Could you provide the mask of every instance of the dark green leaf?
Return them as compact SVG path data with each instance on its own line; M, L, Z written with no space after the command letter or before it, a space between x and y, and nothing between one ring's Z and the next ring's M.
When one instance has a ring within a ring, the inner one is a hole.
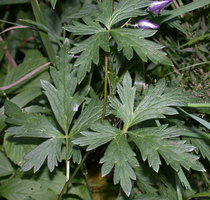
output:
M5 113L8 117L6 120L7 122L19 126L14 126L7 129L7 132L18 137L37 137L44 138L57 137L61 137L63 136L47 119L44 115L42 115L27 113L23 111L15 104L11 102L7 101L5 104Z
M147 13L141 10L138 9L143 8L144 8L148 6L149 5L149 1L147 0L121 0L116 6L112 15L110 18L109 23L109 27L110 27L115 24L125 19L136 17L142 15L146 15Z
M170 200L167 198L163 198L165 197L150 194L144 194L140 195L137 197L133 199L135 200Z
M77 60L76 59L75 66L78 66L77 77L78 77L78 81L81 82L85 76L87 72L89 72L91 68L91 65L92 63L97 64L99 63L99 49L101 48L105 51L109 52L110 51L107 33L105 32L100 32L90 37L82 42L78 44L75 44L75 47L71 49L70 53L75 54L82 52Z
M127 139L124 137L126 136L122 134L115 137L115 138L109 145L103 157L100 161L100 163L103 163L102 170L102 176L108 175L114 166L114 184L120 183L121 186L123 190L126 194L128 196L130 195L132 187L132 184L131 179L136 181L136 176L134 170L132 169L139 166L139 164L136 158L135 159L135 154L127 142Z
M9 175L13 173L13 169L9 161L5 155L1 152L0 153L0 177Z
M85 18L83 18L83 20L85 23L85 24L75 21L74 20L73 25L69 25L64 27L64 29L75 34L76 35L89 35L96 34L100 32L104 32L104 30L100 25L99 23L92 20L91 18L87 17Z
M172 168L177 171L179 170L181 166L188 170L191 168L195 170L201 171L205 171L205 170L201 163L198 162L198 157L190 153L195 149L195 147L186 143L186 141L169 139L167 138L177 137L182 130L176 127L166 128L166 126L161 126L157 127L137 129L128 133L135 144L136 144L140 151L142 155L142 160L148 160L149 165L157 172L158 172L161 162L159 154L163 157L167 164L171 165Z
M50 171L51 171L51 173L58 164L57 160L58 161L60 162L61 160L61 151L62 139L50 138L52 139L49 139L38 146L33 150L26 155L25 158L26 161L24 163L22 167L22 170L27 171L33 168L34 168L34 172L38 171L44 162L47 157L47 164Z
M171 89L166 92L166 83L164 80L160 80L155 87L151 86L146 90L145 89L144 97L135 109L134 107L135 87L136 86L132 87L132 83L130 75L126 74L123 81L123 85L119 84L117 91L120 98L120 102L116 97L112 98L113 97L109 98L111 103L112 109L113 107L115 115L124 121L124 128L128 128L136 124L149 119L159 118L163 118L167 115L173 115L179 113L175 109L169 106L182 106L188 103L189 97L177 89Z
M108 142L114 138L117 134L120 134L120 130L113 127L108 123L104 124L99 123L95 123L97 124L93 124L90 128L95 132L85 131L81 132L81 134L85 137L81 137L73 141L73 143L82 146L89 146L87 147L87 151L88 151L92 150Z
M163 46L148 40L144 39L144 35L148 33L151 34L151 31L142 30L136 29L120 28L122 29L112 29L110 32L113 37L115 40L118 46L118 51L123 50L123 53L129 61L133 56L133 49L143 61L146 62L148 61L148 57L154 64L160 63L166 65L172 65L172 63L170 59L166 57L166 53L160 50L161 48L162 50Z

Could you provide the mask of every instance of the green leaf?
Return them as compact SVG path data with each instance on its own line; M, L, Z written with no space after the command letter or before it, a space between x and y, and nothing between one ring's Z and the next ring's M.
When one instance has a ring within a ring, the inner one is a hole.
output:
M133 199L135 200L170 200L167 198L163 198L165 197L150 194L144 194L140 195L137 197Z
M20 166L22 166L24 161L24 156L34 148L38 145L34 144L35 141L33 139L33 144L31 140L32 139L26 138L15 138L10 135L8 134L10 133L6 133L4 136L4 140L3 145L5 152L7 156L11 161Z
M74 35L89 35L96 34L100 32L104 32L104 30L98 22L93 21L90 17L85 17L87 18L83 18L83 20L85 23L85 24L75 21L73 21L73 25L69 25L64 27L64 29L70 32L74 33Z
M17 127L15 126L8 128L6 132L7 132L11 135L15 135L15 137L35 137L44 138L59 137L63 136L48 120L44 115L35 114L27 113L21 110L16 104L12 103L13 102L6 101L5 106L5 113L8 117L6 120L6 122L16 125L18 125Z
M186 143L186 141L171 139L170 138L179 136L181 131L183 130L175 127L167 128L164 124L164 126L155 127L138 129L128 132L131 137L132 141L136 144L140 151L142 156L143 161L148 160L149 165L158 173L161 162L159 154L163 157L167 164L169 164L174 170L179 171L181 166L188 170L191 168L198 171L205 171L205 170L201 163L198 162L198 157L190 153L195 149L195 147Z
M162 50L163 46L148 40L144 39L146 34L152 35L150 34L156 32L152 31L142 30L136 29L123 28L119 29L111 29L110 33L116 42L118 46L118 51L123 50L123 53L125 57L129 60L133 57L133 49L141 59L145 62L147 62L149 57L152 62L156 64L160 63L166 65L172 65L172 63L170 59L166 57L166 53L160 50L161 48Z
M52 4L52 6L54 10L57 2L57 0L50 0L51 6Z
M74 140L73 143L82 146L89 146L87 147L87 151L88 151L92 150L110 141L118 134L120 134L120 130L113 127L108 123L104 124L98 123L91 125L90 129L94 131L95 132L89 131L84 131L80 133L85 137L79 137L79 138Z
M0 5L4 5L15 4L27 3L30 1L28 0L1 0L0 3Z
M210 162L210 140L197 138L190 138L190 143L191 141L192 145L196 147L196 151L201 153L201 154L203 158L207 158ZM200 135L199 133L195 134L199 137Z
M13 173L13 169L9 161L5 155L1 152L0 153L0 177L9 175Z
M0 41L0 62L4 56L4 50L5 42L4 41Z
M157 189L154 186L157 180L156 179L157 174L150 168L146 167L143 167L141 166L136 169L135 168L135 172L137 177L136 183L138 187L142 193L146 193L155 194L157 193Z
M54 114L57 121L61 127L64 131L66 133L68 132L70 124L71 124L73 117L77 111L84 98L81 94L81 96L77 95L73 95L75 89L76 89L75 85L76 79L71 76L69 76L69 78L65 83L64 85L60 85L60 87L59 88L55 88L50 82L43 80L41 80L41 84L43 89L45 90L44 92L46 95L49 101ZM72 85L72 89L67 89L67 85Z
M110 27L115 24L125 19L132 18L143 15L145 15L148 13L146 12L138 9L143 8L144 8L148 6L149 5L149 1L147 0L131 0L133 1L127 0L121 0L116 6L112 15L110 18L109 23L109 27Z
M100 101L97 99L92 99L90 102L81 113L78 118L78 119L74 121L74 124L72 128L70 133L71 137L73 137L80 132L89 128L91 124L95 123L97 121L101 118L102 109L102 105Z
M78 80L78 82L81 82L85 76L87 72L89 72L91 68L91 65L92 63L97 64L99 63L99 50L101 47L104 51L108 52L110 51L107 33L105 32L100 32L90 37L82 42L78 44L75 44L75 47L70 50L70 53L75 54L82 52L79 57L76 61L74 65L77 66L78 66L77 76Z
M160 80L155 87L151 86L145 91L144 96L140 103L134 109L135 86L132 87L132 83L130 75L126 74L123 80L123 83L118 85L117 92L119 95L120 101L115 97L109 97L110 102L110 106L114 109L114 114L118 117L124 121L124 127L128 128L136 124L150 119L161 118L165 118L165 115L173 115L179 113L175 109L170 106L183 106L188 103L189 97L185 94L184 94L176 88L177 89L171 89L167 91L166 88L166 83L164 80Z
M139 166L139 164L136 158L135 159L135 154L127 142L127 138L126 140L125 135L122 134L115 137L115 138L109 145L104 155L101 159L100 161L101 165L103 162L102 169L102 176L104 176L111 172L111 171L114 166L114 184L116 184L120 182L120 184L123 190L126 194L128 196L130 195L132 187L132 183L131 180L136 180L136 176L134 170L132 169Z
M109 21L112 15L113 5L112 3L114 2L111 0L105 0L100 2L99 1L98 5L100 12L98 14L97 21L98 21L102 23L109 29L110 27Z
M57 161L61 162L61 151L62 139L52 138L44 142L38 146L33 150L26 155L25 158L26 161L24 163L22 167L22 170L27 171L33 168L34 168L34 173L38 171L44 162L47 157L47 163L48 167L51 172L54 170L55 166L58 166L58 162Z
M8 200L38 200L42 199L49 200L56 200L57 196L57 195L54 191L50 190L43 186L44 185L39 182L34 180L26 180L18 178L14 178L1 182L0 191L0 195L7 199Z
M132 87L132 80L128 72L127 72L123 80L122 85L119 84L117 88L117 91L119 95L121 101L120 101L115 97L109 97L111 107L115 110L116 110L116 113L115 113L118 118L122 119L125 124L129 124L130 120L131 121L133 114L134 104L136 88L134 87Z
M14 124L19 126L14 126L7 129L7 133L16 137L27 137L46 138L50 138L38 146L33 150L26 155L24 159L26 160L23 165L22 169L26 171L34 167L34 172L38 171L46 158L47 158L48 162L48 167L50 171L53 171L55 166L57 166L57 161L61 161L61 146L63 139L62 140L63 135L49 122L45 116L41 115L35 115L30 113L26 113L22 111L19 107L9 101L5 103L5 110L8 117L7 121Z
M160 22L162 23L170 20L183 14L188 13L191 11L192 11L205 6L210 4L210 0L198 0L187 4L187 5L182 6L179 8L169 11L164 12L163 19L161 15L161 20Z
M192 114L190 114L184 110L180 108L178 109L180 110L184 113L192 118L201 124L205 127L210 130L210 123L203 119Z

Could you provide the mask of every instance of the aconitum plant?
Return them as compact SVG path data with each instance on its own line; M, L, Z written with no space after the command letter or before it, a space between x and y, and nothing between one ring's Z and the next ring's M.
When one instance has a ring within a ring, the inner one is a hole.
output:
M5 200L131 200L191 200L209 195L208 176L208 168L210 157L210 150L208 130L210 125L205 119L207 112L198 116L188 113L198 99L181 83L175 84L178 77L184 78L182 70L178 63L187 63L187 56L177 60L181 47L173 46L176 40L169 41L175 34L179 35L177 45L186 40L179 16L199 8L204 9L210 2L206 0L195 1L176 9L170 0L155 1L145 0L96 0L58 1L54 0L44 1L11 0L0 4L21 4L17 6L10 5L2 8L0 47L0 60L2 67L0 75L2 104L0 120L0 128L2 133L0 137L0 199ZM198 54L195 60L199 59L202 54ZM188 39L192 35L186 34ZM168 5L170 10L165 10Z

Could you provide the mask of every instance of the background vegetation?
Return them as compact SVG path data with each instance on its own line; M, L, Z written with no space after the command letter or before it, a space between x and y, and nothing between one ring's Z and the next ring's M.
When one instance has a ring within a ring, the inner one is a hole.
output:
M0 0L0 93L1 97L0 120L0 199L15 200L98 200L128 200L210 200L210 137L209 133L210 125L208 121L210 110L210 0L174 0L157 15L149 11L150 0L49 0ZM143 18L161 26L158 30L143 30L139 23Z

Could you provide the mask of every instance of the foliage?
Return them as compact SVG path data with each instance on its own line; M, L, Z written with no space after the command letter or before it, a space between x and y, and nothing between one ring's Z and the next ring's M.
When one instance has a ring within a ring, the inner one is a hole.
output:
M0 198L10 200L42 200L80 199L155 200L173 200L208 199L210 187L209 176L210 147L209 124L207 120L209 113L209 8L210 0L192 1L174 1L158 15L149 12L150 0L85 0L66 1L49 0L45 1L7 0L0 3L0 28L0 63L2 67L0 71L1 97L0 120ZM151 26L155 23L162 26L159 30L141 27L138 22L145 18Z

